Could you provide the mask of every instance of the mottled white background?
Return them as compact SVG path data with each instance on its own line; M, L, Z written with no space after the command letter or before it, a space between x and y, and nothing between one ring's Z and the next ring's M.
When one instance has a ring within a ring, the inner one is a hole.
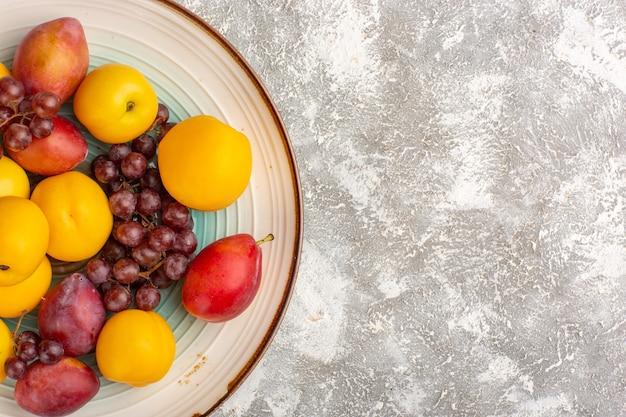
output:
M208 21L240 50L268 88L289 130L300 168L305 204L305 239L298 282L285 321L266 355L240 389L214 414L218 417L253 416L626 416L626 3L622 0L473 0L177 0Z

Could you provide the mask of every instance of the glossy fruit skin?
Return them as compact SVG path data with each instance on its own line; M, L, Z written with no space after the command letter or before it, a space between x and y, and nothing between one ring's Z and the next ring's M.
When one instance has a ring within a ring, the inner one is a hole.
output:
M190 264L185 277L182 290L182 299L185 309L192 315L200 319L210 322L222 322L233 319L242 313L253 301L261 284L262 266L262 253L260 247L251 235L244 233L225 237L210 244L200 251Z
M82 134L74 124L66 118L60 115L53 116L54 128L50 136L43 138L33 137L32 143L24 150L17 152L7 149L8 155L22 167L27 170L33 173L48 176L57 175L68 171L76 167L87 157L88 151L88 144Z
M164 187L175 199L188 207L201 211L218 211L231 205L245 190L249 183L252 171L252 150L250 142L246 136L232 127L211 116L200 115L188 118L180 122L170 129L159 144L158 163Z
M166 321L157 312L135 309L128 309L115 314L108 319L100 334L96 348L96 358L98 367L105 378L137 387L141 387L158 381L166 375L174 361L176 350L176 342L171 329Z
M38 317L38 325L40 336L44 339L56 339L62 343L67 356L79 356L91 352L96 345L97 340L106 318L106 313L100 293L84 274L75 273L66 277L51 288L44 297L39 306Z
M5 360L13 355L13 347L14 345L12 332L11 331L3 320L0 320L0 364L4 365ZM2 382L6 377L4 366L0 366L0 382Z
M21 40L16 49L12 66L12 74L24 83L26 95L33 95L40 91L48 91L57 94L63 103L74 93L78 86L84 78L89 66L89 52L84 30L79 20L71 17L64 17L36 25Z
M0 287L0 317L5 318L16 318L35 309L39 304L46 293L49 290L52 279L52 271L51 264L48 258L44 257L41 263L34 273L25 280L13 286L8 286Z
M109 208L108 198L103 190L95 180L80 172L72 170L64 173L48 177L39 182L31 194L31 200L39 206L48 220L50 231L50 237L47 252L50 256L56 259L69 262L80 261L94 256L102 247L108 238L113 225L113 216Z
M73 104L74 112L77 118L89 131L96 138L106 143L113 144L127 142L139 136L150 128L156 117L158 109L158 98L151 84L141 72L130 66L119 63L106 63L89 72L75 93Z
M21 166L6 155L0 158L0 196L4 196L11 195L25 198L29 198L30 194L30 181L29 183L28 175Z
M8 266L8 269L0 268L0 286L10 286L15 285L25 280L34 273L41 263L48 247L49 235L49 225L44 213L37 205L28 199L14 196L0 197L0 229L2 233L0 237L0 265Z
M39 416L56 417L65 416L75 412L85 405L98 393L100 386L100 381L94 370L78 359L65 356L57 363L50 365L45 365L37 360L30 365L25 376L17 381L14 390L14 397L18 405L28 412Z

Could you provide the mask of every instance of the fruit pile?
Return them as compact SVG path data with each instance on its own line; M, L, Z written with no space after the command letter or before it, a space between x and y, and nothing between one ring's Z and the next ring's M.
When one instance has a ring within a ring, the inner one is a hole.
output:
M162 290L176 283L182 284L182 304L190 315L207 322L223 322L239 316L254 300L261 282L261 243L274 239L271 234L257 242L248 232L225 237L200 248L194 228L194 212L218 211L232 205L248 186L252 171L252 148L247 136L212 116L200 114L172 122L167 105L160 102L149 80L137 69L116 61L89 69L89 48L82 25L76 18L67 17L44 22L31 29L16 46L11 71L0 62L0 229L0 365L0 382L7 376L15 381L14 398L19 406L36 415L69 415L84 406L97 394L100 384L98 373L109 380L138 387L157 382L167 374L175 358L176 340L166 320L158 313ZM79 266L72 274L52 277L59 262ZM27 314L36 317L37 329L19 330L23 319ZM81 356L95 353L97 369L87 366ZM89 144L82 132L88 132L99 154L89 156ZM76 120L60 115L69 105ZM13 330L1 319L18 319Z

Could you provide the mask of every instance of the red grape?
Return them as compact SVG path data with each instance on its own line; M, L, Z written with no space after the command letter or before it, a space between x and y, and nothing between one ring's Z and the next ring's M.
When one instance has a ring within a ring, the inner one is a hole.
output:
M161 252L165 252L170 250L173 248L176 241L176 234L170 227L163 225L159 225L150 231L148 235L148 243L150 247L157 251Z
M4 364L4 370L7 376L12 379L18 380L25 376L28 366L27 362L20 358L16 356L12 356L7 358Z
M173 280L178 280L182 278L185 274L187 270L188 264L188 257L180 253L171 253L167 255L167 256L163 264L164 270L167 277Z
M135 212L137 205L137 197L134 192L128 189L121 189L111 194L109 198L109 204L112 214L117 217L125 219L130 217Z
M63 344L59 341L55 339L43 339L38 346L38 354L40 362L47 364L52 364L56 363L60 361L64 354L64 349Z
M138 263L134 260L130 258L122 258L113 264L112 273L113 277L121 284L131 284L137 280L139 276L140 268Z
M141 286L136 292L135 297L135 302L138 308L145 311L151 311L157 308L160 302L161 298L161 294L158 288L150 284Z
M54 116L59 110L61 105L61 101L59 97L54 93L45 91L42 91L35 94L31 100L31 107L33 111L38 117L43 118L50 118Z
M127 178L131 180L138 179L144 175L147 169L147 161L146 157L142 154L138 152L131 152L123 158L120 162L120 169L123 175Z
M118 164L122 161L122 159L132 152L131 146L126 143L121 143L119 144L114 144L109 148L108 155L109 159Z
M179 202L173 201L166 205L162 210L162 220L164 224L174 229L180 229L185 228L189 221L191 215L189 209L185 206Z
M24 98L25 90L23 83L16 78L12 76L7 76L0 78L0 105L5 106L10 106L19 104L22 100Z
M104 294L103 301L105 307L107 311L114 312L119 312L125 310L129 308L132 302L132 297L129 290L122 285L118 284L114 284L109 288L108 288Z
M4 134L4 143L7 148L13 151L18 152L27 148L32 142L33 137L30 131L28 126L22 124L16 123L11 123L7 128ZM3 77L1 80L7 77Z
M144 238L144 231L143 226L136 221L132 220L126 220L121 223L117 228L115 232L116 239L125 246L131 248L139 245Z
M150 188L145 188L140 191L137 195L137 201L136 210L140 213L149 216L155 214L160 209L161 205L161 200L160 196L158 192Z
M110 264L103 258L93 258L88 261L86 265L86 269L85 273L88 279L95 285L97 285L106 282L110 278L112 269Z
M157 144L155 139L151 136L147 134L143 134L135 139L131 142L131 147L134 152L137 152L142 154L148 159L152 158L156 153L157 149Z
M54 129L54 121L50 118L42 118L36 115L31 119L28 127L33 137L42 138L47 137L51 135Z

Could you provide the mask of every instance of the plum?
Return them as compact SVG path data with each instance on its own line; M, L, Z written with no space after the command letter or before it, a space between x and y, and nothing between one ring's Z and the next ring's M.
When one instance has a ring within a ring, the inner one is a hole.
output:
M66 277L51 288L40 303L38 315L38 325L40 334L43 339L55 339L62 342L66 356L79 356L88 353L94 349L100 332L106 319L106 311L100 294L97 289L83 273L74 273Z
M74 168L88 156L88 143L77 127L69 119L56 114L52 119L54 126L52 133L48 136L43 138L33 137L32 143L24 149L19 151L7 149L8 155L23 168L33 173L48 176L61 174Z
M85 77L89 67L89 52L83 26L78 19L70 17L62 17L34 26L20 41L15 51L12 69L13 75L24 83L27 97L41 91L46 91L54 93L60 98L61 102L67 101Z
M18 405L27 411L38 416L56 417L65 416L74 412L90 401L98 393L100 386L100 381L94 370L77 358L65 356L58 362L49 366L37 360L28 366L25 376L17 380L14 391L14 397Z
M190 314L196 317L209 322L223 322L234 318L242 313L252 302L260 287L262 271L262 253L259 244L274 239L272 234L258 242L250 235L245 232L220 239L210 244L200 251L190 264L184 279L182 294L183 305Z

